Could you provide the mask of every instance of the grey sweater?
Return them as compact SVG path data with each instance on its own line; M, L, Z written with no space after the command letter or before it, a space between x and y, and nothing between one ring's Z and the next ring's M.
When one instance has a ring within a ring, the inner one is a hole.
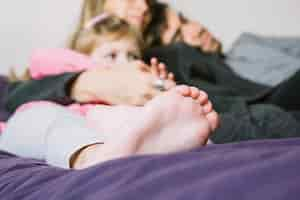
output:
M270 86L275 86L287 79L300 69L300 37L296 38L288 37L283 38L258 36L253 34L245 33L240 36L226 56L226 63L238 74L243 77L258 83Z

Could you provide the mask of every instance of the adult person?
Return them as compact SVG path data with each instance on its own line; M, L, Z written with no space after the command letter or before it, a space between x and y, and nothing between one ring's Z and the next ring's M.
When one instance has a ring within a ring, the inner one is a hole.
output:
M143 33L149 47L160 45L168 45L177 42L182 42L199 49L204 52L211 53L221 53L221 44L204 26L197 22L188 20L184 17L173 10L166 4L160 3L155 0L151 0L147 1L143 0L127 1L114 0L110 1L102 0L86 0L83 5L82 14L78 30L74 35L71 46L73 49L76 45L78 35L80 31L89 20L103 12L112 13L124 19L129 23L136 26ZM294 45L300 41L297 38L279 39L259 37L250 35L243 35L240 40L236 42L234 49L230 52L229 57L222 57L238 75L246 78L263 85L267 85L275 86L287 79L299 69L298 64L299 57L296 53L300 50ZM295 57L293 52L298 56ZM257 53L258 52L266 52L264 53Z
M261 36L249 33L243 33L234 43L230 50L226 54L226 63L239 75L255 82L270 86L275 86L289 78L297 72L300 68L300 37L283 37Z
M249 83L246 88L244 84L239 84L242 80L239 78L233 78L232 73L229 77L217 75L217 68L220 61L214 61L215 67L211 69L198 70L196 74L192 73L195 68L185 67L188 65L192 67L195 61L197 67L201 61L196 55L197 59L187 60L196 54L194 50L189 50L185 47L181 55L174 54L173 61L177 61L185 55L185 59L181 59L181 63L168 63L170 71L174 72L180 84L183 80L188 82L188 85L195 85L208 91L214 102L217 110L223 113L228 113L230 117L220 117L225 125L218 129L223 134L215 134L223 136L217 142L232 141L260 138L258 134L264 132L260 137L283 137L298 136L298 124L293 115L285 112L276 106L264 106L258 105L260 112L252 111L253 107L257 108L256 103L249 109L247 100L242 96L250 96L250 100L256 93L258 88L265 92L265 87ZM31 81L25 84L14 84L9 93L5 99L5 104L11 113L16 107L31 100L54 100L61 103L68 103L72 102L70 98L79 102L97 102L100 98L116 104L122 103L139 105L144 103L151 97L157 93L150 84L155 80L148 77L148 75L137 76L140 72L135 72L134 78L126 79L132 76L125 72L119 72L107 71L100 76L98 71L90 72L80 74L72 74L53 77L40 81ZM86 19L90 20L90 16L96 15L104 11L113 13L126 20L142 30L150 23L147 19L151 19L151 14L149 5L160 5L155 1L148 2L140 0L132 1L115 1L86 1L90 4L85 4L88 8L83 9L82 25L85 24ZM212 83L217 81L218 87L203 87L211 84L199 80L204 72L209 72L214 74L208 75L204 73L204 79L213 77ZM50 88L49 84L54 84L54 90L38 94L36 93L43 87ZM240 120L240 125L238 130L234 128L236 124L236 118L239 118L243 115L246 121ZM275 116L279 116L277 123L270 124L270 119L274 120ZM220 84L229 84L230 87L220 89ZM202 54L203 61L215 56L206 57L206 54ZM231 73L226 68L222 69L227 75ZM231 137L224 140L224 135L228 135L229 131ZM222 129L222 127L226 129L226 125L230 125L230 131ZM146 81L142 84L137 83L143 79L152 81ZM152 51L158 56L165 57L158 52ZM126 9L130 5L135 9ZM287 119L290 123L281 123ZM261 119L265 122L261 127ZM232 100L231 96L239 97ZM102 84L96 84L100 79ZM128 88L133 88L127 94ZM139 20L136 21L135 14ZM192 80L190 75L194 75ZM74 79L76 83L72 85ZM243 135L244 132L250 133ZM112 85L111 82L117 83ZM203 66L207 66L206 62Z
M193 21L190 21L180 15L165 4L157 2L156 0L84 0L80 22L74 35L71 42L71 49L75 48L78 37L81 31L91 19L105 12L119 17L143 33L147 46L150 47L157 45L167 45L172 43L181 41L192 46L200 49L206 52L221 52L221 44L205 27L198 23Z
M155 54L158 58L158 59L164 62L168 68L168 70L173 72L178 83L193 85L203 89L211 95L214 96L219 96L230 97L234 99L237 97L244 97L246 101L252 104L264 103L276 105L286 110L292 111L293 110L300 110L300 95L294 92L299 87L300 77L300 71L296 72L291 78L281 83L274 87L271 87L256 83L240 77L234 72L229 67L219 55L209 55L198 51L187 45L181 43L162 47L153 48L145 52L145 60L149 60Z
M209 49L209 45L213 49L216 45L217 41L214 42L214 37L207 31L199 27L196 29L196 24L185 19L181 19L179 15L178 15L164 4L159 3L156 1L146 1L142 0L126 1L114 0L110 1L100 0L86 0L83 6L81 19L78 30L82 29L90 19L104 12L114 14L128 22L130 24L134 26L143 33L145 38L152 37L160 38L160 44L166 45L175 42L182 41L191 46L195 47L197 43L201 50L205 51ZM251 83L245 79L239 78L236 74L232 73L230 76L224 79L225 84L229 84L230 90L234 90L239 92L238 96L243 96L243 94L246 90L251 88L252 92L261 91L261 90L266 91L268 87L260 84ZM289 107L289 110L298 110L298 99L294 98L292 105L287 105L286 101L278 98L272 96L269 98L270 102L281 106ZM167 36L165 36L166 32L174 32L170 38L179 31L181 35L189 37L189 39L183 40L173 40L171 39L165 42L164 41ZM183 54L188 57L192 57L196 54L188 50ZM176 71L173 68L179 63L173 64L168 64L170 72ZM284 95L293 93L291 89L284 89ZM220 68L223 67L223 58L219 57L220 61L218 61ZM73 46L76 45L78 35L75 34ZM162 52L154 51L153 56L159 56ZM215 70L213 73L219 73L218 75L212 74L212 76L219 76L220 72ZM202 54L202 58L205 60L210 58ZM228 67L226 65L225 69L220 69L220 71L226 71ZM174 60L172 56L167 59ZM269 92L257 92L265 94ZM149 29L156 31L146 31ZM189 64L183 63L181 65L187 65ZM202 38L201 34L206 36ZM270 103L268 102L259 102L262 103ZM195 45L191 43L195 41ZM216 50L210 52L218 52ZM191 55L187 55L188 51ZM166 57L166 53L162 56ZM255 94L256 96L260 96L259 94ZM291 85L291 80L288 84ZM147 56L147 49L145 58ZM185 67L179 67L182 69ZM224 78L227 75L223 75ZM241 80L239 81L233 81L235 80Z
M270 87L255 83L242 78L235 74L219 55L214 54L208 55L184 44L174 44L169 46L153 48L145 52L145 60L149 60L155 54L159 60L164 62L170 71L174 73L177 83L192 85L202 89L208 93L213 103L215 108L221 115L221 126L214 135L214 142L222 142L237 141L252 138L260 138L266 136L264 133L269 133L267 137L275 138L281 135L300 137L298 133L299 107L299 95L294 92L299 86L300 71L288 80L275 87ZM225 127L231 130L225 135L218 131ZM240 118L235 122L227 122L231 118ZM234 132L244 126L242 134ZM292 123L284 128L285 122ZM292 129L297 130L291 134ZM264 131L260 131L261 127Z

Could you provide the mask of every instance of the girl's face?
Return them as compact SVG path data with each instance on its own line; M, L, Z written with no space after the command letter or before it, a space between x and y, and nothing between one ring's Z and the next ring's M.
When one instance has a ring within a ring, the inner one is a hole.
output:
M151 15L149 7L147 0L106 0L104 4L104 10L117 16L126 21L131 25L142 31L146 28L149 23L151 19Z
M132 39L126 38L115 41L109 40L109 38L102 38L100 42L99 40L99 45L96 46L90 55L92 59L93 60L98 64L105 67L112 67L125 65L135 60L137 60L141 58L141 53L136 41Z

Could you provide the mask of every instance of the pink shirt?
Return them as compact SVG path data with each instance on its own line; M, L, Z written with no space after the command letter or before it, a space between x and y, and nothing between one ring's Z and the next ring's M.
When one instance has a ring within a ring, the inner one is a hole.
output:
M89 109L93 108L96 105L90 104L81 105L79 104L72 104L66 107L75 113L80 114L82 116L86 116L87 113ZM29 109L37 105L55 105L57 104L49 101L33 101L35 102L31 102L24 104L17 108L16 113L19 112L21 112L27 109Z
M54 48L52 49L38 49L33 52L30 60L29 69L30 74L32 79L41 79L47 76L63 74L65 72L78 72L93 68L100 67L87 56L83 54L73 51L69 49L59 48Z
M78 72L97 67L102 67L95 63L87 56L83 54L73 51L69 49L59 48L54 48L52 49L41 49L35 50L32 54L30 61L29 69L30 75L32 79L41 79L48 76L62 74L66 72ZM74 104L68 106L68 108L78 114L85 116L88 110L94 106L94 104L85 104L87 105ZM48 101L33 101L35 102L30 102L20 106L15 112L20 112L26 109L30 109L32 107L36 105L45 104L47 105L52 104L56 104ZM4 131L6 123L4 122L0 122L0 134Z

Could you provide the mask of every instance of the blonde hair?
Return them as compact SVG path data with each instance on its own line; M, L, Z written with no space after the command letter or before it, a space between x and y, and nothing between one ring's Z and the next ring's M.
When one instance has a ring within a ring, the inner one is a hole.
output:
M73 46L73 50L77 51L84 54L90 55L98 43L100 38L109 36L113 40L119 40L122 38L127 38L135 40L141 52L143 50L144 44L141 34L126 22L123 20L115 16L109 16L96 23L90 28L85 28L79 32L76 41L74 41Z
M22 81L26 81L31 80L31 78L30 74L29 69L25 69L27 70L25 71L20 75L17 74L14 68L10 68L8 76L8 80L13 83L14 82Z
M79 37L87 22L91 20L91 19L104 12L104 4L106 0L84 0L83 3L80 18L79 22L74 33L71 38L69 46L71 49L75 49L76 44Z
M69 48L74 49L82 31L87 23L88 22L95 17L103 13L104 13L104 9L105 3L108 0L83 0L82 8L79 22L72 36L71 36L69 44L68 43ZM145 42L147 46L151 46L152 40L149 40L149 33L149 32L152 32L148 30L150 28L147 28L141 35L142 38L145 38ZM150 25L151 27L152 16L153 8L154 10L156 3L157 5L157 0L147 0L147 2L150 8L150 15L151 15ZM150 36L151 39L153 37L151 36Z

